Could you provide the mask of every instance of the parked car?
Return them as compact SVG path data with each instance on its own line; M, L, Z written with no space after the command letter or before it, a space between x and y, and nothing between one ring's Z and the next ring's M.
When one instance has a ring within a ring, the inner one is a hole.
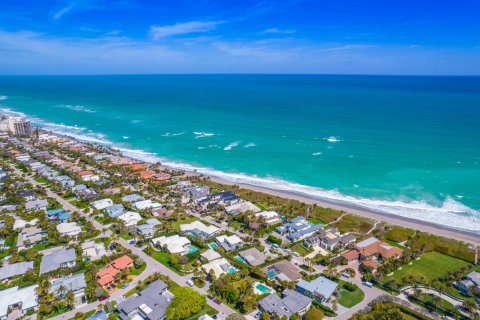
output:
M103 301L109 298L111 296L107 295L104 295L99 297L99 301Z
M350 278L351 277L349 273L347 272L342 272L341 275L346 278Z
M365 282L362 282L362 284L368 287L373 287L373 283L367 281L363 281Z
M191 287L195 286L194 285L194 282L191 280L187 280L186 283Z
M218 304L220 305L221 303L221 301L216 298L214 298L213 301Z
M127 282L122 285L122 289L124 289L128 287L129 285L129 283Z
M136 241L134 240L130 240L129 243L131 245L135 245Z

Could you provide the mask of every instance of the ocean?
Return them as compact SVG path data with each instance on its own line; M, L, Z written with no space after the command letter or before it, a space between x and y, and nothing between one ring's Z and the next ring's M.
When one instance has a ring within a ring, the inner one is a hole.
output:
M195 170L234 182L250 184L309 196L430 222L465 230L480 232L480 77L349 76L333 75L114 75L110 76L0 76L0 106L2 113L30 117L34 124L46 129L88 141L117 147L131 156L150 161L158 161L179 169Z

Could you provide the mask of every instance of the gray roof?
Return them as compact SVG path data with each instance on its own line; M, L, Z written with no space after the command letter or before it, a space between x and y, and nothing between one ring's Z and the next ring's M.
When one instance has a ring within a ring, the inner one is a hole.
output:
M25 274L28 270L33 269L33 262L18 262L20 263L10 264L1 268L0 269L0 281L11 278L15 276L21 275Z
M121 215L124 211L124 206L121 204L115 204L105 208L105 210L109 215L111 217L117 217Z
M78 274L64 277L60 279L53 281L50 290L50 292L57 292L61 286L62 286L66 287L67 291L75 291L86 287L86 282L85 277L83 273Z
M467 275L466 278L470 279L473 282L478 286L480 286L480 273L475 271L473 271Z
M41 261L40 268L40 274L42 274L59 269L61 266L61 264L73 261L76 261L76 256L75 249L70 249L62 248L52 252L51 254L43 256Z
M256 248L250 248L239 253L239 255L251 265L256 266L264 263L266 259L266 256Z
M122 319L128 319L132 313L139 313L146 316L142 317L152 320L162 319L165 315L171 300L171 295L166 294L167 284L160 280L156 280L145 289L138 293L138 295L130 297L118 304L117 308L120 312L119 317Z
M105 311L103 310L102 310L87 318L87 320L105 320L107 319L107 315Z
M337 283L330 280L322 276L320 276L309 283L301 278L297 284L297 287L301 288L313 294L317 294L321 296L326 299L330 298L336 289L338 285Z
M48 206L48 201L43 199L39 200L37 200L27 201L25 205L25 209L28 210L38 209L43 208Z
M379 240L374 237L371 237L369 238L357 243L356 246L360 248L368 246L378 241Z
M274 293L259 301L260 307L265 311L271 314L276 314L280 317L284 316L287 318L289 318L294 314L299 312L307 308L311 304L312 300L309 298L295 291L290 289L286 289L283 293L283 298L281 298L276 294Z
M122 201L129 202L134 202L146 200L143 197L137 194L129 194L131 195L127 195L122 198Z

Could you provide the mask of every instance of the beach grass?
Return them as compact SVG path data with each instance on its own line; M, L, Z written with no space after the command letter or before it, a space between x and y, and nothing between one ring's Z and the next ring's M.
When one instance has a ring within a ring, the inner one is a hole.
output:
M386 240L388 240L396 242L402 242L408 240L408 238L414 235L415 231L414 230L401 227L397 226L392 226L384 235Z
M422 254L419 260L413 260L411 265L404 265L401 270L396 270L393 275L385 277L384 280L388 282L389 280L393 279L398 283L403 283L402 278L407 278L411 275L420 282L430 282L435 279L443 277L448 273L470 265L470 263L438 252L433 251Z
M348 232L354 232L365 233L369 231L374 225L372 220L350 214L347 214L339 221L333 224L339 231L343 233Z

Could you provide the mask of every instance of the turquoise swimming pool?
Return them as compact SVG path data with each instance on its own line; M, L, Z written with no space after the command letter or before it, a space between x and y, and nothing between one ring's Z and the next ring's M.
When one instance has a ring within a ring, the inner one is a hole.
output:
M272 291L270 289L262 284L258 284L255 288L264 294L268 294Z
M230 268L229 268L227 272L230 274L237 272L236 271L236 269L232 267Z
M276 275L275 271L271 270L269 271L268 272L268 276L270 279L274 279Z
M246 261L242 258L239 256L235 256L234 258L238 261L242 263L246 263Z
M190 245L188 246L189 252L188 250L187 254L191 254L197 252L199 249L192 245Z
M215 243L210 243L209 246L212 250L213 249L217 248L217 244Z

